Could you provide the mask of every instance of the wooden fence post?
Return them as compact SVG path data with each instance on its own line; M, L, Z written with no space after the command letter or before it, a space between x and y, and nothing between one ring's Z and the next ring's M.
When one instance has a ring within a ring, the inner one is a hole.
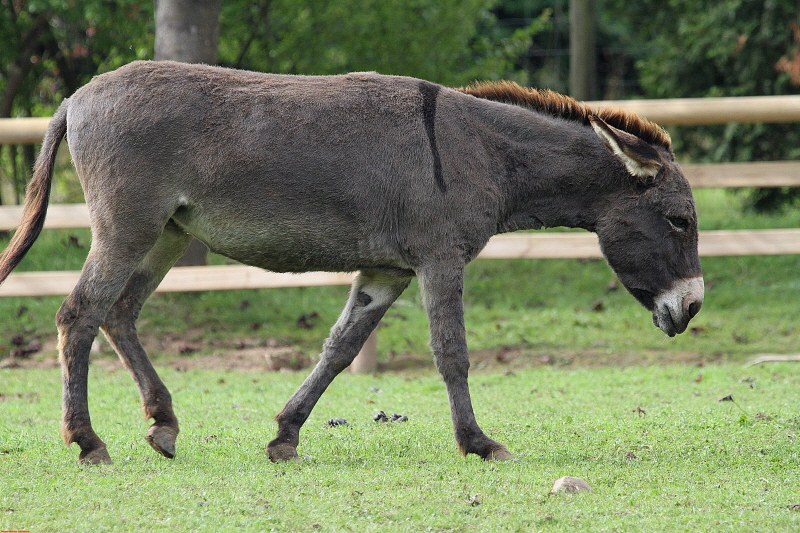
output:
M377 369L377 345L378 339L377 335L378 327L376 327L370 335L359 353L351 364L350 369L351 373L355 374L372 373Z

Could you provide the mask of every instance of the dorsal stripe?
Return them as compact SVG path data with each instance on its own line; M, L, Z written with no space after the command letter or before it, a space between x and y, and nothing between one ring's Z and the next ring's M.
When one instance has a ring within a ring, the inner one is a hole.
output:
M507 81L498 82L477 82L467 87L455 89L461 92L485 99L524 107L537 112L589 125L589 116L594 115L614 127L634 135L647 142L671 150L671 140L669 134L658 125L634 113L620 109L593 109L589 106L572 98L550 90L540 90L532 88L525 88L513 82Z

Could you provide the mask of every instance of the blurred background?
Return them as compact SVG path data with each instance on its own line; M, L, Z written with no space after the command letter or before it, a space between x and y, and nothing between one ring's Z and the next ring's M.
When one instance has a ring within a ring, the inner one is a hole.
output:
M556 90L586 101L800 94L800 0L555 0L155 0L0 0L0 117L49 117L63 99L97 75L138 59L172 59L268 72L319 75L365 70L422 78L450 86L462 86L477 80L510 79L524 85ZM800 288L797 255L703 258L708 300L690 333L674 340L662 338L642 309L623 291L615 291L610 271L602 261L560 260L479 261L469 266L466 297L471 347L489 350L499 362L510 347L544 360L579 360L577 353L620 360L741 358L760 352L796 352L800 337L796 316ZM157 295L146 305L141 321L157 352L187 353L277 343L315 354L348 291L345 287L303 288ZM733 123L669 127L677 157L683 163L782 162L800 159L800 129L796 123ZM696 191L702 230L800 228L799 188L782 186L766 188L707 189ZM62 297L0 298L0 356L55 342L52 317ZM381 323L380 358L387 361L400 354L427 354L427 326L414 285ZM18 270L79 270L91 242L87 229L46 231ZM0 144L0 205L20 204L38 147L32 144ZM66 150L61 151L51 203L84 201ZM161 339L176 331L182 332L171 348Z
M0 117L49 116L61 100L96 75L140 58L168 57L274 73L331 74L362 70L417 77L456 87L481 79L510 79L525 85L554 89L583 100L792 94L800 92L800 3L796 0L725 0L719 1L605 0L205 0L140 2L129 0L0 0ZM800 153L798 130L793 124L739 124L675 129L676 153L695 162L777 160L796 159ZM36 150L29 146L2 146L0 204L18 203ZM751 193L754 206L768 209L793 198L795 191L774 189ZM156 48L158 32L164 51Z

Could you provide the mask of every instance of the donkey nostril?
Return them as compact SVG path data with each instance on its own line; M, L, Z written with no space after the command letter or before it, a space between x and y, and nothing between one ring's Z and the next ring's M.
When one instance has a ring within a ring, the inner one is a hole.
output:
M690 319L691 319L698 313L701 308L702 304L702 301L695 301L690 304L688 308L688 314Z

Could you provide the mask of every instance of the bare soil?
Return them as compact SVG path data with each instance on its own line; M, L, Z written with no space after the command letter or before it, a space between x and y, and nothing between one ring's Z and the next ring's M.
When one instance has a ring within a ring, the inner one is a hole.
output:
M198 332L188 332L158 338L143 336L143 343L156 366L168 366L183 371L195 369L260 372L304 370L314 365L318 359L294 347L281 345L272 340L260 338L239 338L226 341L203 341ZM600 350L543 352L526 347L508 346L494 349L471 351L471 370L508 372L534 366L580 367L585 366L622 366L664 364L688 364L701 366L714 360L694 352L665 353L649 352L610 354ZM55 337L40 340L41 348L34 353L17 353L0 361L0 368L54 368L59 366ZM435 371L432 355L428 353L379 356L378 371L413 372ZM99 337L92 349L91 363L110 370L124 368L104 337Z

